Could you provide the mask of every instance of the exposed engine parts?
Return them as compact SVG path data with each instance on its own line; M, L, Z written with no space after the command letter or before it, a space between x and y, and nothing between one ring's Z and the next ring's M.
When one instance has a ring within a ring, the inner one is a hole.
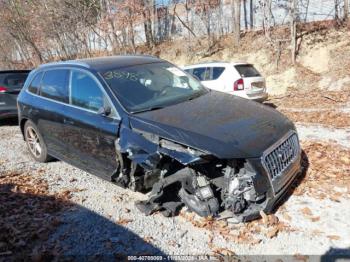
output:
M234 160L220 160L203 152L174 143L170 141L160 139L155 136L149 137L147 133L138 133L125 128L120 131L128 136L128 141L124 141L122 136L116 143L118 168L112 177L113 182L136 191L149 192L149 200L136 203L137 207L143 212L148 215L158 211L167 216L175 216L184 205L190 210L201 216L219 216L223 212L229 212L229 217L238 217L240 221L245 221L245 215L261 209L266 199L266 194L256 192L257 174L248 162L244 159Z

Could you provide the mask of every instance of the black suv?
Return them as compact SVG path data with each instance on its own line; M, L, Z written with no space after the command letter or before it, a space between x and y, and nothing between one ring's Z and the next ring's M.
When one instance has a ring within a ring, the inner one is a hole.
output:
M15 117L17 116L17 96L21 90L28 75L30 71L28 70L8 70L4 71L0 71L0 119Z
M176 214L183 205L202 216L225 216L244 222L257 217L261 209L269 213L300 171L301 152L294 124L276 110L258 103L206 89L194 78L169 62L151 56L120 56L70 61L42 65L31 73L18 99L20 126L30 152L37 161L46 162L52 156L124 187L143 192L151 191L147 201L137 203L138 208L147 214L159 211L168 216Z

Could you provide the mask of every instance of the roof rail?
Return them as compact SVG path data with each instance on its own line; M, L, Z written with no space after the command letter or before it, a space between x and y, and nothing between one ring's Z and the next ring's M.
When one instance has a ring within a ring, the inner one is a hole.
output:
M70 60L66 60L68 61L63 61L51 62L40 65L39 67L43 67L57 65L77 65L82 66L87 68L91 67L88 64L80 61Z

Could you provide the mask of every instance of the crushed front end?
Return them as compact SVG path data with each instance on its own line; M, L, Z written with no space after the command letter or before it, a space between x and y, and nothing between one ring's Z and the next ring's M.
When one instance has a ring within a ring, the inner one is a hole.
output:
M295 131L289 132L265 151L261 157L245 159L220 159L207 152L188 147L159 137L155 135L139 130L123 127L120 134L120 139L116 142L118 169L112 177L112 181L124 187L143 192L149 192L149 200L136 203L137 207L143 212L148 215L158 211L167 216L175 216L184 205L190 210L201 216L212 216L221 219L228 219L235 222L248 221L258 217L261 210L267 213L271 212L295 179L301 171L301 152L297 135Z

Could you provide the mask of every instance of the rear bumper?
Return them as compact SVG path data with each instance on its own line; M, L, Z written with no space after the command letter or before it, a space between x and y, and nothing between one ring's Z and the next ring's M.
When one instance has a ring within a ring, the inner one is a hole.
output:
M9 109L1 109L0 107L0 119L4 119L17 117L18 115L18 113L17 108Z
M248 98L257 102L261 102L259 103L266 101L268 99L268 95L267 93L263 93L263 95L255 98Z
M252 94L248 94L244 91L236 91L234 92L229 92L229 94L237 96L251 100L258 102L263 102L267 100L268 98L268 93L264 92L265 93Z

